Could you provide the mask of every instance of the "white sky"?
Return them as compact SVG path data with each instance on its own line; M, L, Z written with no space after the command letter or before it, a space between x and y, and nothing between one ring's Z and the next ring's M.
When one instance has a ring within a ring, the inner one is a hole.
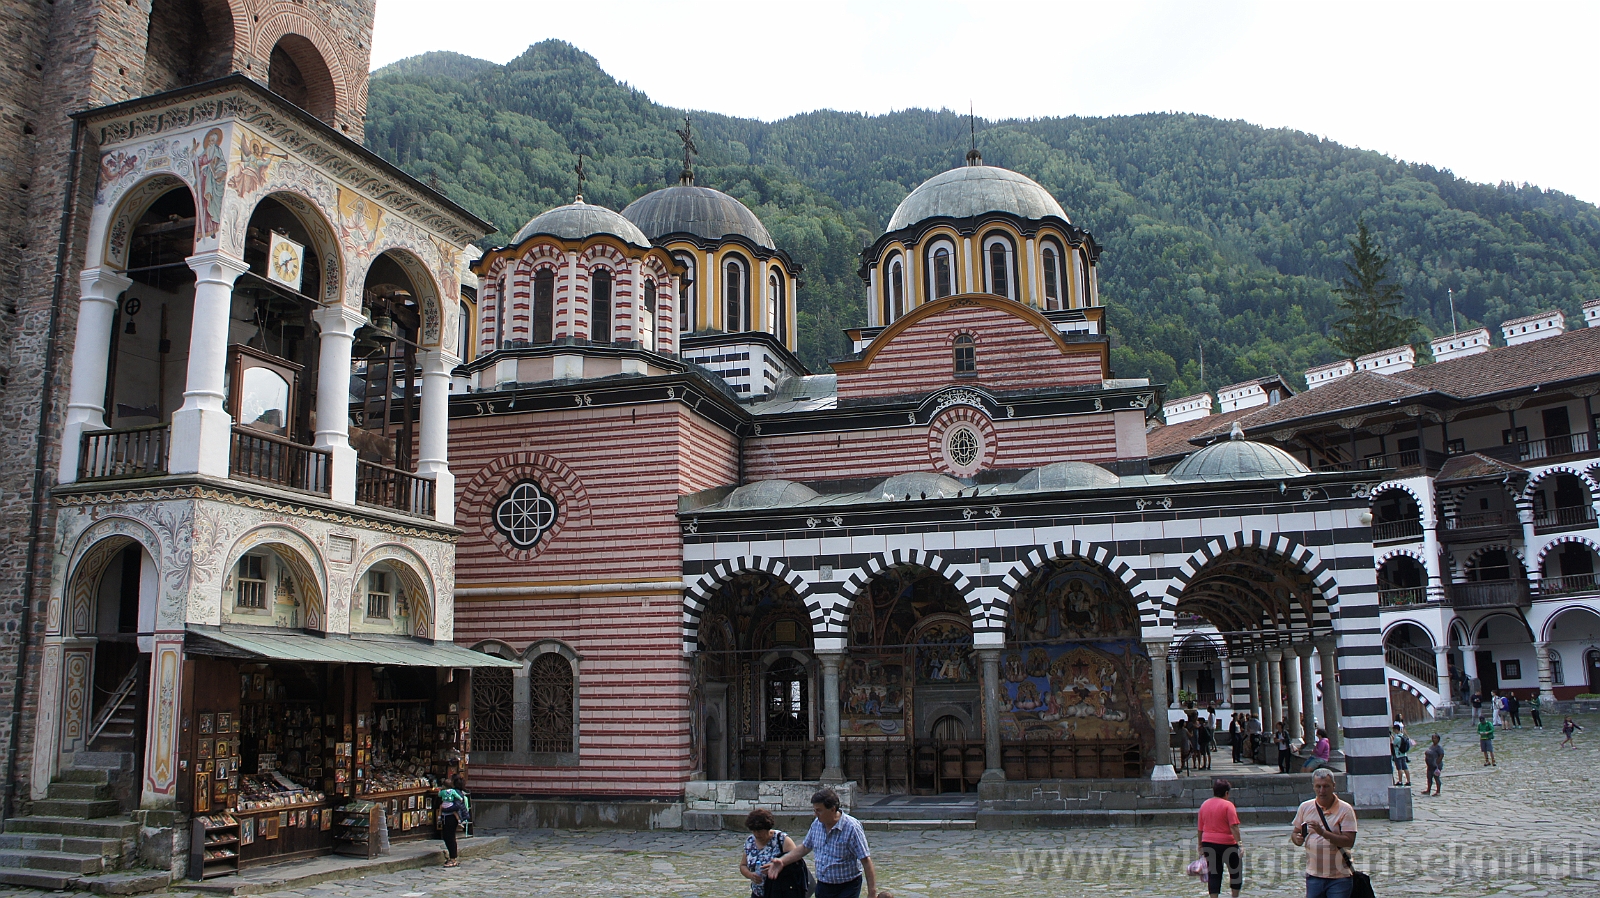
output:
M970 99L982 118L1106 115L1176 110L1296 129L1410 161L1430 163L1477 182L1530 182L1600 204L1600 80L1594 64L1600 37L1600 2L1381 2L942 2L713 2L618 0L378 0L372 67L431 50L449 50L503 63L543 38L563 38L594 56L609 74L642 90L659 104L771 120L821 108L877 113L912 107L965 109Z

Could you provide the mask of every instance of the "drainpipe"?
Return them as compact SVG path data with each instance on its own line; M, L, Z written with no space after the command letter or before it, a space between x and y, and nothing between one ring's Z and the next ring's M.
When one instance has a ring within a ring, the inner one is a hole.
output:
M35 438L36 445L21 617L13 680L13 697L10 715L9 745L5 760L4 795L0 805L0 821L11 819L16 787L15 774L26 669L37 568L38 546L45 508L47 444L62 306L72 221L75 211L82 137L82 121L73 119L66 188L58 236L57 256L52 286L50 319L46 337L45 357L41 378L41 402Z

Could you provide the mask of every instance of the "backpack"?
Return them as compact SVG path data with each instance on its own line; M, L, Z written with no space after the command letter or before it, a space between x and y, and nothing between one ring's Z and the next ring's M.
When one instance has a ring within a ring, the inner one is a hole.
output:
M1403 754L1408 753L1412 748L1414 743L1409 736L1402 734L1399 745L1400 751Z

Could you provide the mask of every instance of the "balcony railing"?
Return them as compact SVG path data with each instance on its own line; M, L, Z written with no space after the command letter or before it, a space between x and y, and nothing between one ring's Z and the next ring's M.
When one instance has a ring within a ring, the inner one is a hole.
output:
M1426 658L1417 653L1395 646L1385 646L1385 657L1387 665L1400 671L1415 680L1437 690L1438 686L1437 668L1435 661L1431 656Z
M356 499L359 504L396 510L420 517L432 518L435 514L435 481L401 469L361 461L357 461Z
M1423 526L1420 520L1407 520L1373 523L1373 542L1379 542L1421 538L1423 534Z
M1582 529L1594 527L1596 522L1594 509L1590 504L1581 506L1563 507L1548 509L1543 513L1536 516L1534 521L1536 533L1541 534L1572 529Z
M329 477L331 465L331 452L300 444L245 427L234 426L232 438L230 473L232 477L323 495L330 495Z
M1524 607L1530 604L1528 583L1524 578L1506 580L1477 581L1452 584L1449 589L1450 604L1457 609L1469 608Z
M1380 607L1389 607L1425 604L1427 600L1427 591L1425 586L1412 587L1384 588L1379 590Z
M1542 578L1537 584L1541 596L1563 596L1584 593L1600 592L1600 575L1592 573Z
M1503 527L1513 522L1513 517L1502 511L1484 511L1467 514L1460 514L1446 520L1446 527L1450 530L1466 530L1490 527Z
M1513 444L1518 449L1517 461L1534 460L1586 453L1591 449L1590 433L1573 433Z
M1394 469L1420 468L1427 472L1437 472L1448 458L1447 454L1431 450L1407 450L1362 458L1353 462L1349 461L1326 462L1318 466L1319 471L1372 471Z
M80 481L119 479L166 474L169 437L169 424L158 424L140 427L110 430L88 431L82 433L78 475Z

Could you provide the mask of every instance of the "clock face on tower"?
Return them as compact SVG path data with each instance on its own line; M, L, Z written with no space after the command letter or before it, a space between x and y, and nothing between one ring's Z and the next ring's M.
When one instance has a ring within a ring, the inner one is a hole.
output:
M494 516L495 527L517 548L526 549L536 546L542 537L553 528L559 516L559 508L554 498L546 493L537 482L525 480L517 483L497 505Z

